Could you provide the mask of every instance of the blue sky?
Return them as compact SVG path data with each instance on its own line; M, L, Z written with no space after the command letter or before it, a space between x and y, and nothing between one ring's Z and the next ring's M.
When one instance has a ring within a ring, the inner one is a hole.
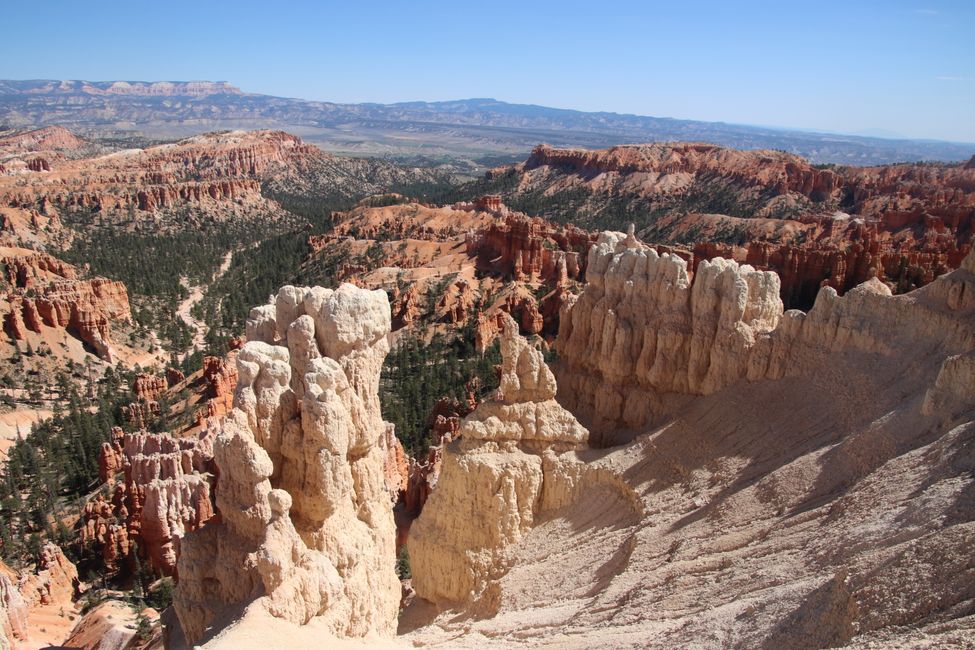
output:
M482 97L559 107L846 132L877 130L912 137L975 142L975 0L918 2L714 2L510 1L286 2L114 2L9 2L4 8L4 56L0 58L0 77L105 80L227 80L250 92L342 102L436 100Z

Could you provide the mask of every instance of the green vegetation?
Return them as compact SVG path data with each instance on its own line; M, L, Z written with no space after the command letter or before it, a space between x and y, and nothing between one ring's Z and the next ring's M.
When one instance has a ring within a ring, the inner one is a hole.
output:
M474 348L473 332L469 327L454 337L435 336L428 345L415 338L407 338L386 356L380 380L380 397L384 418L395 425L397 436L411 455L422 455L429 446L429 428L427 420L436 402L442 397L451 397L458 400L466 399L465 383L474 378L479 380L479 396L483 396L499 386L494 366L500 363L500 347L498 341L481 356Z
M66 380L59 382L65 394L66 410L56 403L53 418L35 425L27 435L18 439L8 452L8 461L0 470L0 551L5 561L17 566L33 561L46 538L65 546L73 539L64 521L70 512L76 514L81 502L97 484L99 455L102 443L108 441L112 426L123 426L121 407L135 399L129 390L134 373L109 368L92 395L82 395L76 385Z
M509 207L527 214L540 216L558 223L568 223L595 230L605 229L624 230L632 222L638 230L654 233L657 237L664 238L670 233L657 224L665 215L694 213L717 214L750 219L777 196L775 188L759 189L741 185L730 179L713 176L700 176L682 192L652 197L643 197L616 192L594 191L585 185L549 193L547 184L542 183L535 187L523 188L519 186L521 176L516 170L511 171L482 178L448 190L439 198L444 202L469 200L485 194L500 194ZM808 202L800 201L797 206L783 205L762 215L769 218L788 218L808 209Z

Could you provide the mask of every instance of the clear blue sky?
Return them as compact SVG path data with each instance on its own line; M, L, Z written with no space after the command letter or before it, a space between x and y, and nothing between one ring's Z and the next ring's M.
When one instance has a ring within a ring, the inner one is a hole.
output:
M236 2L51 1L6 2L0 77L105 80L227 80L250 92L342 102L432 100L484 97L558 107L848 132L878 129L913 137L975 142L975 0L756 2L746 4L687 0L664 2L458 0L454 1Z

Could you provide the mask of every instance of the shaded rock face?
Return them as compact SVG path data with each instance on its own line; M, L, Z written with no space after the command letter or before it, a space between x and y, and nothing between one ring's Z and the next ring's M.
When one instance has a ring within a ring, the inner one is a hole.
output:
M379 408L378 385L381 364L389 348L390 308L385 292L363 290L347 284L336 289L283 287L270 305L253 309L247 324L247 342L240 351L234 405L213 448L219 475L216 493L220 517L183 540L175 608L186 637L193 643L205 637L214 620L227 611L256 601L275 617L303 625L314 617L336 636L393 635L401 590L393 569L395 534L390 497L384 478L385 454L381 441L386 430Z
M501 338L502 357L501 384L495 396L481 404L459 424L458 440L445 447L439 479L421 514L412 527L408 543L415 593L440 606L472 606L487 614L497 608L497 583L510 561L505 550L520 540L543 512L563 505L575 488L574 466L579 465L572 451L586 444L589 432L555 401L556 382L540 353L519 336L517 323L507 315Z
M28 332L41 333L45 327L65 330L81 340L98 356L108 361L112 361L111 336L111 322L131 321L131 315L127 291L123 283L102 278L79 280L73 267L48 255L22 249L4 249L10 252L0 259L6 266L8 280L12 286L4 298L6 313L2 315L5 332L13 341L26 340Z

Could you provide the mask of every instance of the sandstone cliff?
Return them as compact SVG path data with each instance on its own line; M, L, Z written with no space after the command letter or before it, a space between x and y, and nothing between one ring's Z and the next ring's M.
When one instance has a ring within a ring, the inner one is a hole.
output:
M239 380L233 409L213 447L219 475L216 493L220 517L184 539L179 564L180 581L174 603L186 638L193 643L206 636L209 627L236 609L254 602L274 616L302 625L314 618L336 636L391 635L395 628L399 589L393 568L395 533L390 500L384 481L384 452L380 444L385 429L378 403L379 370L389 348L390 314L385 294L343 285L336 290L284 287L270 305L253 309L247 327L247 340L238 357Z

